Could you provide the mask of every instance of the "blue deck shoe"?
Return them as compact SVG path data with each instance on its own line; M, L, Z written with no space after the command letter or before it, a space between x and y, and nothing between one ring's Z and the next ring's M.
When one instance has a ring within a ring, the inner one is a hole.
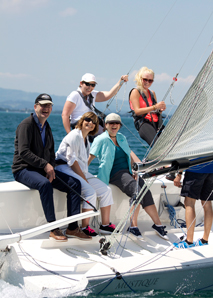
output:
M142 239L143 238L140 231L139 231L138 227L130 227L127 229L127 233L128 232L132 234L138 238Z
M196 246L201 246L208 245L208 243L202 243L201 239L199 239L193 244Z
M182 249L194 247L195 246L194 242L193 244L188 244L185 240L183 241L182 241L178 243L173 243L174 247L179 248L184 248Z

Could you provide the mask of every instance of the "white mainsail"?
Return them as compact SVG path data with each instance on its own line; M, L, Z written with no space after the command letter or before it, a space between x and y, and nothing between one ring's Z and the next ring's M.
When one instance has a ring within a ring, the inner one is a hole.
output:
M206 62L194 81L164 130L149 153L146 159L146 162L154 162L159 163L162 161L166 164L176 159L185 158L193 159L199 157L207 156L213 154L213 51L212 51Z

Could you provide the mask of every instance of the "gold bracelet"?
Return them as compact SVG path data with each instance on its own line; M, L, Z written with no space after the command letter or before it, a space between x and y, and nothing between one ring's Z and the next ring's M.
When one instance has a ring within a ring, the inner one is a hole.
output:
M154 104L153 106L154 112L156 110L156 106Z

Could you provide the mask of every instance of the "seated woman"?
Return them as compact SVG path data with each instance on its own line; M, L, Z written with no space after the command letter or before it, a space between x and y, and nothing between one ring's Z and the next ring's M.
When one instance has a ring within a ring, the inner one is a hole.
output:
M90 146L88 139L88 135L95 135L99 128L98 116L92 112L87 112L79 120L74 130L73 130L66 135L62 141L56 153L56 161L58 165L56 169L80 180L82 189L81 192L82 196L94 206L96 205L97 196L100 202L102 222L100 226L99 232L103 234L111 234L116 226L110 223L110 211L113 200L111 190L106 184L88 172L88 161ZM82 219L82 229L85 234L94 237L98 235L89 225L90 218ZM84 200L82 208L82 213L93 209ZM67 237L74 237L72 235L67 234Z
M111 183L115 185L128 196L131 197L130 202L131 204L136 195L137 183L131 169L132 164L135 162L140 162L139 158L131 150L125 136L118 132L121 126L121 120L120 116L114 113L110 113L105 119L105 123L106 131L102 134L96 137L91 147L89 159L89 164L96 157L98 157L100 163L99 167L98 178L107 184ZM166 234L165 227L161 223L150 191L148 190L140 203L149 216L150 216L154 223L152 227L162 238L167 240L168 238ZM137 225L137 219L140 206L138 206L131 219L131 224L127 231L138 237L142 237ZM140 191L145 182L140 177L139 182L138 191Z
M133 112L135 126L139 133L140 137L146 141L149 145L153 145L153 144L157 139L157 132L160 128L162 124L161 117L161 113L167 108L164 101L157 103L156 95L154 91L149 90L149 86L150 87L154 80L154 74L153 70L149 69L146 67L142 67L136 75L135 78L137 88L135 88L130 91L129 98L130 107Z

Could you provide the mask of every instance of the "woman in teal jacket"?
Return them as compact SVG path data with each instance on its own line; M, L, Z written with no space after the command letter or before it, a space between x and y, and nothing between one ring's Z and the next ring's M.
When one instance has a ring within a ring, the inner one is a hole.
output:
M96 156L99 160L99 167L98 178L107 184L113 184L120 188L126 195L130 197L130 205L136 196L137 183L131 169L133 162L141 162L137 156L132 151L129 146L125 136L121 133L118 132L122 124L120 116L114 113L111 113L106 117L105 122L106 131L94 139L91 149L90 148L89 165ZM165 230L165 226L162 226L153 199L151 192L148 190L141 201L141 205L147 213L152 219L154 223L152 227L163 239L168 239L167 234ZM131 224L128 231L138 237L142 237L137 225L137 219L140 207L138 206L131 219ZM144 184L143 178L139 178L138 192Z

